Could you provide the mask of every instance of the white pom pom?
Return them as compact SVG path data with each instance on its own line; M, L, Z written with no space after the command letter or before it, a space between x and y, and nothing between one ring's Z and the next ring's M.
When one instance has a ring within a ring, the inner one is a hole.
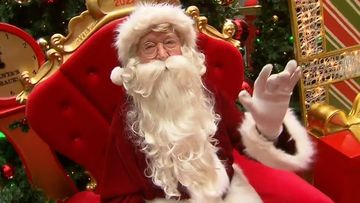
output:
M114 68L111 73L110 78L113 83L117 85L122 86L123 84L122 76L121 76L124 70L124 69L118 66Z

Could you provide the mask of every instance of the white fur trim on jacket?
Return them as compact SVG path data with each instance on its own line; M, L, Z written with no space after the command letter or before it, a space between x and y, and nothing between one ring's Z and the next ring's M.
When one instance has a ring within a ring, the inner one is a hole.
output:
M141 37L148 32L151 26L163 23L170 23L174 28L179 35L184 45L186 45L192 48L196 46L196 33L193 26L194 22L191 17L187 16L184 11L180 6L173 5L167 4L156 4L144 3L136 6L134 11L125 22L119 25L116 30L117 35L116 37L115 46L117 49L119 61L122 61L123 65L126 65L130 57L134 57L130 54L135 54L135 46L138 42Z
M314 151L313 143L311 141L305 129L302 125L296 118L292 111L289 109L285 116L283 123L284 123L285 127L291 138L295 141L296 153L293 155L289 154L282 150L275 147L273 142L265 140L263 136L259 134L255 126L256 125L254 120L250 113L245 113L245 118L240 127L239 130L242 136L242 140L245 147L244 152L249 156L268 166L275 168L283 169L293 171L303 170L307 168L311 162Z

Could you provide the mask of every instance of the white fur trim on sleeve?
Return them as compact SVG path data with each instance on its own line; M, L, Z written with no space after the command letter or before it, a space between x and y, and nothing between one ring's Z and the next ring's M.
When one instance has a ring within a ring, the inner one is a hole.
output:
M291 138L295 141L296 153L293 155L289 154L282 150L275 147L273 142L265 140L265 138L258 133L255 126L255 122L250 113L245 113L245 118L239 129L242 136L242 140L245 147L244 152L249 156L270 167L283 169L293 171L302 170L307 168L311 162L314 151L313 143L311 141L305 129L302 125L297 119L290 108L286 114L283 122Z

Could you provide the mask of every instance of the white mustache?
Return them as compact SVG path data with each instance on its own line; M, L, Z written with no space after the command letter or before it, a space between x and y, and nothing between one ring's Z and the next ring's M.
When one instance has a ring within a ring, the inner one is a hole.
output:
M191 65L189 60L185 57L181 55L176 55L168 57L166 60L163 61L159 60L153 60L145 64L139 64L138 67L142 69L144 68L151 67L157 67L158 69L167 70L165 69L171 70L186 67L190 67Z
M188 59L181 55L176 56L172 56L165 60L166 61L154 60L145 64L138 64L132 67L127 67L124 71L122 77L124 82L124 86L130 94L134 93L143 97L149 97L151 94L153 89L160 80L166 80L171 75L177 82L179 86L186 85L188 83L186 80L195 76L201 77L198 68L194 67Z

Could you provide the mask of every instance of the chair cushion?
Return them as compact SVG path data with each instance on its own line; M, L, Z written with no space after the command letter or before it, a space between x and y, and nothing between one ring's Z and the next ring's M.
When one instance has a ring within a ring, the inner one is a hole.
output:
M124 92L122 88L113 84L109 79L110 73L114 66L118 65L116 52L113 46L114 32L115 27L124 19L119 19L104 26L87 40L74 53L56 72L45 81L36 86L28 100L26 108L26 114L30 125L43 140L50 145L51 148L63 154L88 170L93 175L96 180L100 179L102 174L104 158L108 141L108 130L112 117L113 112L123 96Z
M201 32L198 36L197 44L200 51L204 53L206 61L207 71L204 77L206 83L211 83L214 85L226 95L230 98L235 101L241 89L242 84L244 80L244 68L242 56L239 50L228 42L221 40L212 38L202 33Z
M69 198L63 201L59 201L56 203L100 203L100 195L93 193L95 192L89 191L85 191L77 193L76 194Z

